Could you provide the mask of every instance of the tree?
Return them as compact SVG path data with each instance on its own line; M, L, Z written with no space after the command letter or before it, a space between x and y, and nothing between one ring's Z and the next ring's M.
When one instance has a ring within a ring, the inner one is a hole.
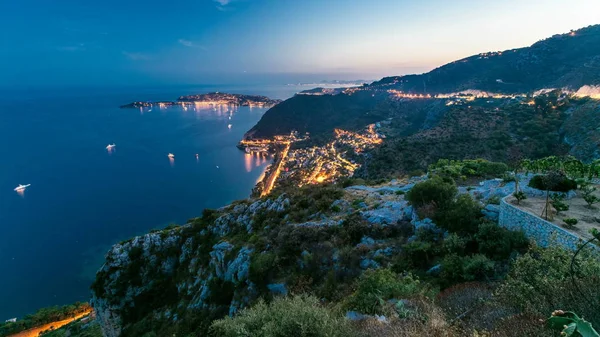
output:
M451 203L458 192L455 184L450 180L441 178L437 175L426 181L417 184L406 194L406 198L414 207L418 208L427 204L433 204L438 207L443 208Z
M513 195L517 201L517 205L519 205L521 201L527 199L527 195L524 192L520 191L516 191Z
M552 171L543 177L546 188L546 201L545 206L542 212L541 216L547 220L552 219L552 215L550 209L550 190L553 190L558 184L564 180L564 176L556 171Z
M552 204L555 209L557 213L558 216L561 212L569 210L569 205L564 202L566 195L562 193L556 193L552 195L551 194Z
M461 195L446 208L437 212L434 218L435 223L440 227L452 232L470 234L477 232L480 223L483 216L480 204L471 198L471 196L467 194Z

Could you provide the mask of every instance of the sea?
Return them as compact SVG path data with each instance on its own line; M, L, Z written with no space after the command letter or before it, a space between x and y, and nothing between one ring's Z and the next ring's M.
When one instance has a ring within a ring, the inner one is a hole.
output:
M219 91L232 93L264 95L285 100L306 87L293 85L225 86L198 85L193 86L100 88L11 89L0 92L0 321L34 312L39 308L90 300L90 286L110 246L123 240L174 224L184 224L188 219L199 216L204 208L217 208L247 197L269 163L269 159L246 155L235 146L245 132L258 122L267 109L229 106L212 107L121 109L120 105L143 100L175 100L181 95ZM13 191L19 184L30 185L22 194ZM116 144L110 151L106 148L108 144ZM174 160L169 160L168 153L174 154Z

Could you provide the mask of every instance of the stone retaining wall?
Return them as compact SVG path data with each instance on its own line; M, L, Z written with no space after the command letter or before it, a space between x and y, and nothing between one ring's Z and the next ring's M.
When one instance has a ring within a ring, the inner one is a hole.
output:
M529 212L516 207L506 201L511 195L502 198L500 206L499 225L510 230L522 230L528 238L535 241L539 246L546 247L555 243L572 250L576 250L579 243L583 243L583 239L558 226L539 217ZM599 247L589 244L597 250L600 251Z

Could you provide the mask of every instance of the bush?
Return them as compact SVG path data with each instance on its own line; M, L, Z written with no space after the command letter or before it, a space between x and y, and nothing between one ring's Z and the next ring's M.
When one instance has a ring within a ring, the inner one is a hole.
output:
M458 197L457 200L451 202L447 208L439 211L434 217L434 221L438 226L451 232L462 233L476 233L480 222L483 217L480 204L472 199L470 195L465 194Z
M249 278L255 283L260 286L265 286L269 279L269 275L276 272L277 268L276 262L277 258L275 254L270 252L266 252L264 253L257 253L252 255L251 260L249 271Z
M346 319L340 315L338 316L328 309L322 306L317 298L305 296L297 296L290 298L276 298L270 305L262 301L251 307L243 310L235 317L227 317L213 322L211 328L211 335L222 337L242 337L251 336L274 337L292 336L329 337L342 337L355 335Z
M427 204L434 204L439 207L443 207L451 203L458 191L454 183L437 176L435 176L425 181L417 184L407 193L405 198L415 207L418 208Z
M446 286L466 281L483 280L493 275L495 263L487 258L485 255L477 254L470 256L461 256L454 254L450 254L443 259L441 264L442 270L440 276L442 280L442 284Z
M436 251L437 247L431 243L417 240L405 244L402 248L403 250L403 254L399 256L398 263L396 267L395 267L397 271L401 271L407 269L416 267L419 268L424 268L428 265L430 260L436 255Z
M509 258L512 252L516 250L521 251L527 249L529 242L523 232L511 231L501 227L494 223L487 222L480 225L477 234L474 236L479 248L479 252L494 260L503 260Z
M569 210L569 205L564 202L566 195L562 193L556 193L549 196L552 200L552 204L555 209L556 209L557 215L561 212Z
M449 177L466 179L468 177L473 177L492 178L501 177L505 175L509 168L506 164L498 162L492 162L482 159L458 161L442 159L436 163L429 166L429 172Z
M578 222L578 220L574 218L566 218L562 221L564 222L563 227L570 229L574 229Z
M578 256L576 262L576 276L572 278L570 265L574 252L557 247L544 248L534 247L527 253L518 258L513 264L506 280L499 290L499 297L506 303L527 313L546 316L557 308L561 308L577 312L595 325L600 327L600 286L600 262L593 252L583 251ZM574 280L578 285L573 284Z
M400 276L388 269L366 270L358 280L357 289L347 300L344 307L350 310L354 310L366 314L383 314L382 311L387 300L415 297L424 295L429 296L433 295L432 291L427 285L420 282L417 278L410 275Z
M500 205L501 198L499 196L495 195L491 197L486 201L486 204Z
M517 192L513 193L513 197L517 200L517 204L520 204L520 202L526 199L527 199L527 195L522 191Z
M577 189L577 182L564 176L560 177L557 181L549 182L545 179L549 176L537 175L530 179L528 186L534 188L541 190L548 190L556 192L568 192Z
M447 236L444 240L443 244L443 248L446 253L453 254L453 253L461 255L465 252L467 245L467 238L462 237L455 233L451 233L451 234Z

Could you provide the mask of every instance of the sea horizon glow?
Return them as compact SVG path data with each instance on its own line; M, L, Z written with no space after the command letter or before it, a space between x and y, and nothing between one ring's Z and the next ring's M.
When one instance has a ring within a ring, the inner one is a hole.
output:
M0 87L28 86L178 84L273 83L292 83L316 81L326 79L376 79L386 76L425 72L448 62L481 52L502 50L527 46L543 38L598 23L598 2L588 0L573 0L566 6L561 0L453 1L430 0L418 3L405 0L334 0L325 2L317 0L183 0L175 5L156 0L123 2L114 0L99 2L24 0L5 2L0 5L0 28L7 33L0 36Z

